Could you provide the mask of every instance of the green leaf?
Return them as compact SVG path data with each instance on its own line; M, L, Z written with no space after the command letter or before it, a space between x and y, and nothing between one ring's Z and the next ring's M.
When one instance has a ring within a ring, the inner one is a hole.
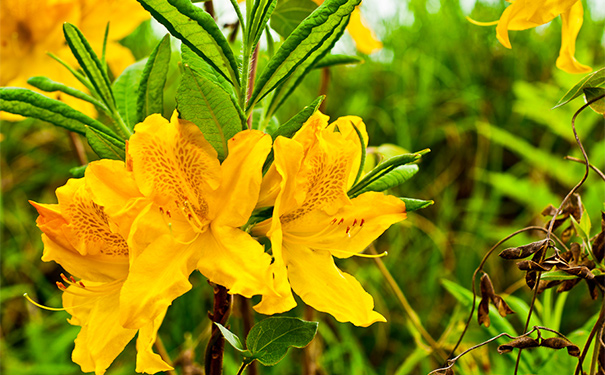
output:
M113 83L112 88L116 102L117 110L124 120L127 126L132 130L138 122L137 108L138 90L140 80L147 61L147 59L144 59L133 64L127 67L117 79Z
M253 6L250 14L249 23L247 30L250 50L253 50L258 42L269 19L276 8L277 0L256 0Z
M31 85L43 91L48 92L54 92L59 91L74 97L88 102L94 105L98 108L106 112L110 110L101 102L95 98L75 88L69 87L64 84L54 81L46 77L39 76L29 78L27 82Z
M369 191L374 191L381 192L393 187L399 186L412 177L418 172L419 168L415 163L410 165L403 165L395 168L367 185L362 189L358 190L354 195L357 196Z
M0 110L27 117L31 117L46 121L74 132L85 135L87 125L105 133L115 135L115 133L100 122L91 118L60 101L49 98L39 93L23 88L8 88L4 87L0 89Z
M403 169L399 168L416 161L421 157L422 153L415 153L411 154L404 154L388 159L377 166L367 174L356 184L349 190L348 195L350 198L354 198L363 192L370 191L378 191L376 190L370 190L369 188L377 189L385 186L389 186L389 183L395 183L399 181L405 181L418 171L413 168ZM379 181L393 172L396 173L391 177L387 177L383 182Z
M115 108L115 100L112 92L109 78L101 62L79 29L70 23L64 23L63 28L66 41L76 59L103 102L112 112Z
M317 332L318 323L304 321L296 318L286 317L271 317L261 321L252 327L246 341L248 349L257 360L262 364L266 366L272 366L279 362L286 354L289 347L302 348L309 344Z
M125 160L125 143L120 139L108 135L88 126L86 129L86 137L89 144L95 153L100 157L104 159Z
M87 163L86 165L70 168L69 171L73 178L80 178L84 177L85 171L88 165Z
M281 84L280 92L273 99L272 108L276 108L289 94L302 78L313 66L319 60L330 50L343 33L351 13L360 0L327 0L297 27L285 41L271 59L258 79L249 102L249 108L253 106L266 95ZM281 85L288 80L287 85ZM270 114L275 111L271 109Z
M219 73L188 47L184 44L181 44L181 56L183 65L188 65L193 70L204 76L223 88L228 93L235 98L235 93L233 90L233 86ZM235 99L236 103L237 99Z
M324 57L313 66L314 69L318 69L337 65L360 64L365 61L361 58L356 56L344 55L338 55L328 54Z
M559 101L553 108L557 108L562 106L568 103L579 96L583 94L583 89L589 87L602 87L605 83L605 68L601 68L601 69L586 76L564 95Z
M434 201L430 200L423 200L411 198L400 197L399 199L403 201L406 205L406 212L411 212L426 208L434 204Z
M237 350L243 353L249 354L249 352L245 349L238 336L233 333L228 329L219 323L218 322L214 322L214 324L218 327L222 334L225 339L228 342Z
M137 121L142 121L148 116L155 113L163 113L163 91L167 76L171 54L170 37L167 33L150 55L143 71L138 89L137 106Z
M312 0L281 0L278 4L271 18L270 25L276 32L284 38L288 37L304 19L308 17L318 6Z
M605 99L603 96L605 93L605 89L596 87L588 87L583 89L587 103L592 101L600 97L602 97L589 105L596 113L603 115L605 114Z
M137 0L158 21L167 28L172 35L179 39L201 57L234 86L238 87L239 78L238 65L226 39L211 16L201 9L193 5L190 0Z
M312 103L305 107L288 121L277 128L275 132L271 133L272 140L275 140L279 135L287 138L291 138L302 126L317 110L325 98L325 96L320 96L313 101ZM274 159L274 153L272 149L263 165L263 172L265 173L269 168Z
M205 137L217 151L219 159L223 160L227 155L227 141L242 129L245 119L239 108L230 95L221 87L207 77L195 71L189 65L184 65L184 72L176 94L177 106L181 117L194 123L200 128Z

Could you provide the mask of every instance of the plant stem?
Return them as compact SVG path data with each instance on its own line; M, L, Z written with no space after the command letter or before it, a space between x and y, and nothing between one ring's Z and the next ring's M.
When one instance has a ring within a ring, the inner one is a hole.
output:
M236 296L237 302L241 316L242 316L244 333L243 336L247 337L250 330L254 324L254 317L253 313L249 299L239 295ZM248 370L248 375L258 375L258 367L256 361L249 363ZM241 372L245 367L245 362L242 365Z
M88 162L83 143L82 141L76 133L72 132L68 132L68 133L73 150L77 158L80 165L86 165Z
M205 355L205 371L206 375L221 375L222 373L224 346L224 339L217 326L213 324L211 330L211 336L209 340ZM217 322L225 326L229 316L232 301L232 297L227 293L227 289L225 287L218 285L214 285L214 305L213 312L209 316L213 322Z
M252 59L250 62L251 66L250 67L250 71L248 79L247 90L247 98L246 102L248 102L253 93L255 77L257 68L257 64L259 48L259 44L257 44L253 53ZM253 116L251 111L248 117L247 121L249 130L252 127L252 118Z
M240 375L243 374L244 369L249 365L245 362L243 362L238 371L236 375Z
M330 71L329 67L326 67L321 70L321 76L319 92L320 97L322 95L326 96L326 97L320 105L320 106L319 110L323 113L325 113L327 98L327 93L329 85L330 77Z
M314 375L318 372L317 365L317 351L316 340L312 340L303 350L303 375ZM304 319L307 321L314 321L315 311L312 307L306 305L304 312Z
M380 258L374 258L377 264L379 269L393 290L413 325L430 346L434 354L438 356L442 360L448 359L446 355L429 333L425 330L419 317L409 303L403 292ZM369 247L370 253L377 255L377 253L373 245Z

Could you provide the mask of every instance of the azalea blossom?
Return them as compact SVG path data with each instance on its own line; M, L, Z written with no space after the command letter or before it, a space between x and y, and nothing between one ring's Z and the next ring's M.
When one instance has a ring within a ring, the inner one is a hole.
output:
M138 331L136 371L151 373L173 369L151 350L159 328L166 312L165 308L153 319L136 329L124 328L120 321L120 296L129 272L129 258L131 250L125 237L120 234L118 225L108 213L116 213L128 207L128 197L137 193L133 178L125 175L119 184L105 184L97 175L107 175L124 168L121 162L104 160L90 164L83 179L70 179L65 186L57 189L58 204L42 204L31 202L39 213L37 224L43 233L44 251L42 260L58 262L72 276L57 284L63 292L63 307L71 315L70 324L81 326L72 356L73 361L81 366L82 372L94 372L98 375L102 375ZM91 188L100 191L112 191L112 205L108 207L101 206L92 199L93 195Z
M303 126L292 139L278 137L274 143L275 158L274 165L265 175L259 206L274 204L272 217L254 226L252 233L258 236L267 236L271 241L274 260L272 265L278 296L265 296L255 309L263 314L272 314L286 311L296 306L291 289L307 304L318 310L331 314L339 321L352 323L359 326L367 326L378 321L385 321L384 317L374 310L373 299L353 276L342 271L334 264L334 257L345 258L360 254L368 245L393 224L406 218L405 204L398 198L371 191L352 199L348 199L347 192L355 180L360 168L361 148L366 146L368 137L363 122L357 117L344 117L329 125L327 116L316 112ZM353 125L357 127L364 141L362 145Z
M591 72L591 68L577 61L575 57L575 42L583 22L583 7L580 0L549 0L545 1L531 0L516 0L504 10L499 21L492 23L482 23L471 20L474 24L483 25L497 24L496 31L498 40L507 48L512 48L508 34L508 30L523 30L539 26L549 22L560 15L562 22L562 38L559 56L556 61L556 67L569 73L584 73Z
M26 83L29 78L35 76L46 76L54 80L85 91L83 86L67 69L47 55L48 51L76 68L77 63L65 41L62 28L63 22L69 22L75 25L81 30L96 53L101 54L106 26L110 23L106 53L106 60L115 76L134 61L132 53L118 42L132 32L142 21L149 19L149 15L136 0L3 0L0 5L0 59L3 63L0 72L0 86L8 86L33 88ZM63 100L73 107L90 115L94 115L94 108L89 103L56 93L43 93L46 95ZM2 112L2 119L17 120L22 117Z
M247 223L258 198L262 176L262 165L271 148L271 137L259 131L242 131L228 141L228 157L220 164L216 152L195 124L179 119L176 111L170 122L159 115L149 116L144 122L137 125L128 145L128 165L132 165L134 180L145 200L135 199L132 204L140 208L140 214L133 220L125 216L126 222L132 222L129 232L129 243L132 247L129 276L121 293L121 307L124 312L123 324L127 327L140 327L150 318L155 318L176 298L192 288L188 278L196 268L212 282L226 287L230 293L250 297L254 295L273 293L273 283L269 266L271 259L262 246L239 227Z

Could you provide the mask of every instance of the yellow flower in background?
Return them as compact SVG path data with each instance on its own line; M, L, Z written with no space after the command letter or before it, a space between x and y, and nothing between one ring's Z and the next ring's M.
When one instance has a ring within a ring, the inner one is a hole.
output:
M353 124L359 129L365 141L368 139L364 123L357 117L343 117L328 126L327 117L317 112L299 131L292 139L278 137L274 144L275 158L274 165L266 175L260 199L261 204L274 202L273 217L252 228L253 235L270 237L274 260L272 264L278 296L265 296L255 309L264 314L280 313L296 306L291 289L307 304L320 311L329 313L342 322L350 322L359 326L368 326L377 321L385 321L384 317L375 311L373 299L353 276L343 272L334 264L334 257L347 258L359 254L391 225L406 218L405 204L397 198L374 192L365 193L353 199L348 199L347 192L354 181L360 167L361 145Z
M357 50L368 55L379 50L383 47L382 43L378 40L373 31L365 25L365 21L362 16L358 5L351 14L347 30L353 39L355 43ZM325 0L311 0L318 5L321 5Z
M62 26L64 22L73 23L82 31L96 53L101 57L102 48L106 24L110 22L106 59L115 76L135 60L129 50L119 44L118 41L128 35L143 21L149 18L149 14L144 10L136 0L3 0L0 4L0 60L2 64L0 71L0 86L29 87L27 80L33 76L47 76L56 81L84 90L86 90L65 68L48 56L46 52L51 52L75 67L77 64L64 40ZM45 93L51 97L58 98L89 115L96 114L91 104L56 93ZM22 117L2 112L2 119L16 120Z
M156 317L137 329L124 328L120 321L120 294L129 273L129 257L131 251L124 236L119 233L119 228L108 212L129 209L129 197L137 192L133 177L123 179L117 184L106 185L94 175L111 173L123 168L123 163L105 160L90 164L83 179L70 179L65 186L57 189L58 204L40 204L31 202L40 214L37 223L43 233L44 251L42 259L46 261L55 261L73 276L69 279L64 277L67 287L62 283L57 284L63 292L63 307L71 315L70 324L81 326L72 356L73 361L81 366L82 372L94 372L98 375L102 375L138 331L136 371L152 373L172 369L151 349L165 314L165 309ZM112 190L113 207L103 207L92 200L93 194L91 189Z
M591 72L591 68L578 62L575 57L575 44L577 36L583 23L583 8L580 0L548 0L544 1L532 0L516 0L504 10L499 21L492 23L481 23L468 19L474 23L480 25L486 25L497 24L496 30L498 39L506 48L512 48L508 35L508 30L523 30L539 26L549 22L560 15L562 22L562 38L559 56L556 61L556 66L563 71L570 73L582 73Z
M216 152L195 124L178 118L176 111L170 122L159 115L149 116L144 122L137 125L128 145L129 160L138 189L149 203L134 220L127 218L132 224L129 232L129 244L132 248L129 275L121 294L121 307L124 312L123 325L134 328L142 325L147 313L156 316L176 298L191 288L188 278L196 268L212 282L226 287L230 293L247 296L272 293L273 285L269 266L271 259L262 246L239 227L247 223L258 198L264 161L271 148L271 137L259 131L242 131L228 141L229 154L221 165ZM112 198L98 198L101 203ZM105 179L113 178L108 174Z

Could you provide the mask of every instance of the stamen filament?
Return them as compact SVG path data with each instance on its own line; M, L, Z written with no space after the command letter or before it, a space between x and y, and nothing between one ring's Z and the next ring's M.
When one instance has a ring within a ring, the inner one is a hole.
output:
M25 298L31 303L37 307L43 309L51 311L64 311L67 309L65 308L58 308L48 307L40 304L36 302L30 297L29 297L28 293L24 293L23 296Z
M499 20L489 22L485 22L477 21L467 16L466 19L471 23L480 26L493 26L498 24L499 22Z

